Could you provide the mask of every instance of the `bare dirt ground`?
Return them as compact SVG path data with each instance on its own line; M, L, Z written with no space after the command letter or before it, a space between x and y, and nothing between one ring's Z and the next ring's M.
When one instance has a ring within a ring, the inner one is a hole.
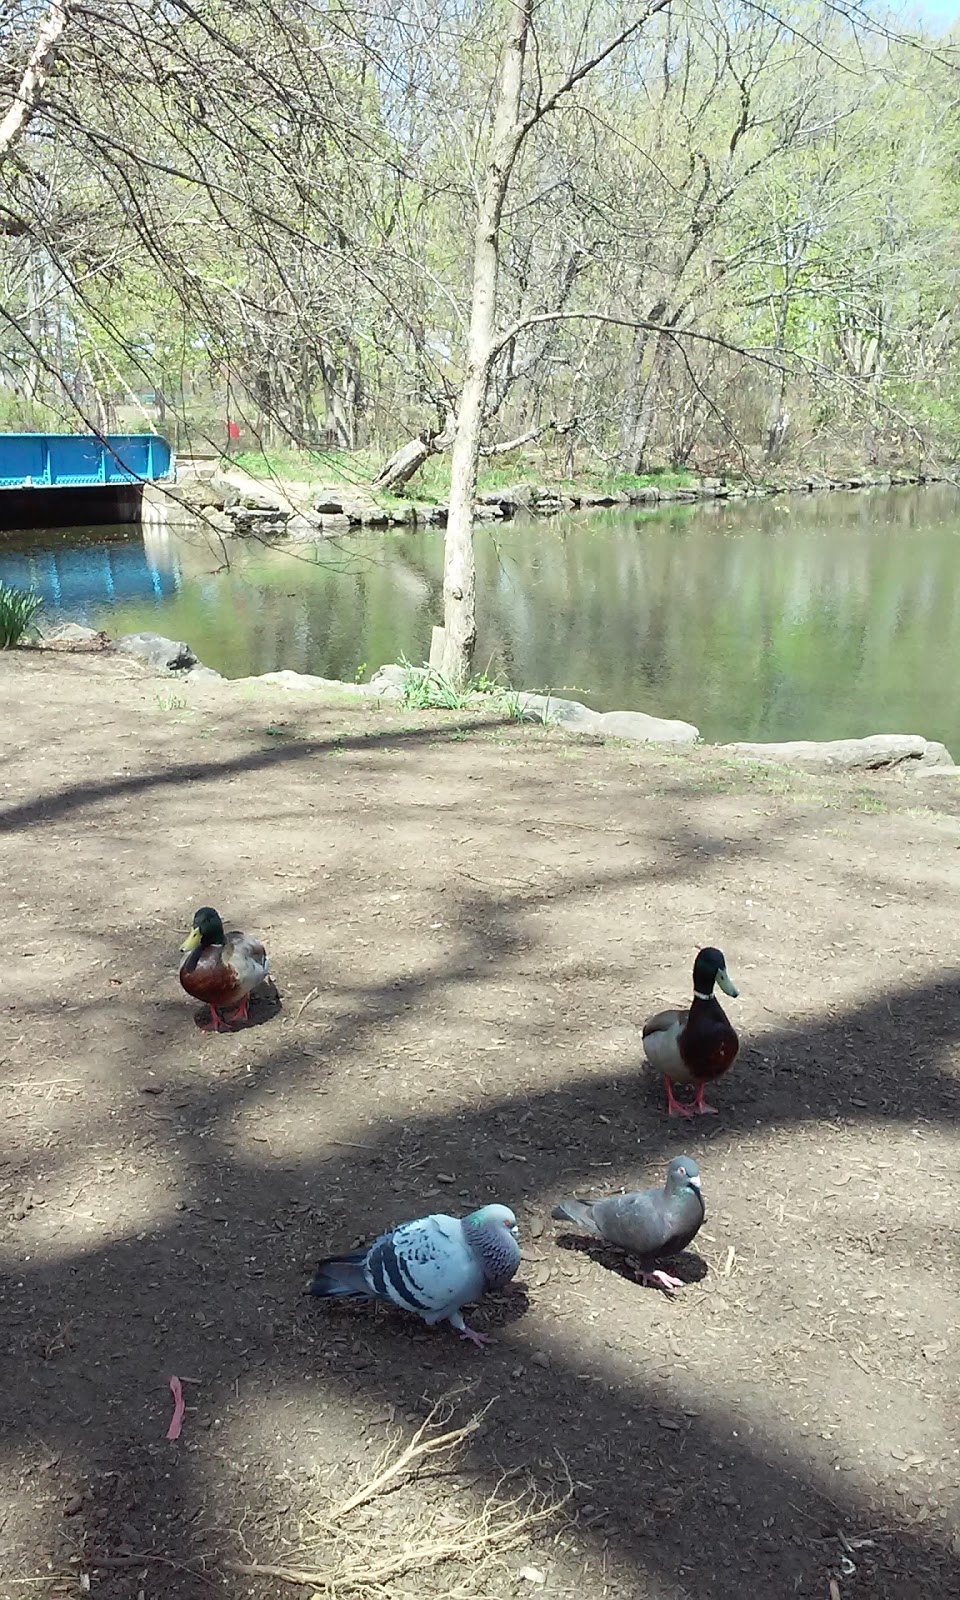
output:
M630 1600L899 1600L960 1594L960 1218L957 1201L960 1032L958 803L947 781L806 779L696 753L596 744L482 719L336 707L246 684L182 688L121 660L16 652L0 657L3 702L0 1299L0 1595L202 1600L206 1595L573 1596ZM431 1208L463 1212L493 1197L517 1207L526 1255L519 1282L475 1314L498 1342L483 1356L451 1335L377 1308L327 1307L301 1294L315 1258ZM701 1163L709 1219L680 1267L688 1284L674 1299L637 1285L616 1257L571 1248L548 1214L557 1197L659 1181L667 1158L685 1148ZM704 942L721 945L743 998L728 1005L744 1041L737 1067L714 1091L722 1115L678 1128L640 1068L638 1025L650 1010L687 999L693 953ZM231 1036L202 1036L176 978L177 948L200 903L266 940L282 1000ZM448 1395L447 1428L484 1415L457 1452L329 1523L326 1514ZM512 1535L495 1518L530 1512L529 1485L563 1510ZM181 1440L167 1443L171 1373L181 1376L188 1406Z

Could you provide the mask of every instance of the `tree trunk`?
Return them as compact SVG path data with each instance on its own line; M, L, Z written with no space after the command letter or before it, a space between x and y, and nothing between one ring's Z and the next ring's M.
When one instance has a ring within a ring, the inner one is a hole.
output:
M442 673L460 688L468 681L476 637L475 591L476 575L473 541L473 521L480 442L493 351L499 277L499 233L504 199L523 133L520 112L525 57L533 0L515 0L504 50L496 111L488 151L475 233L471 312L467 343L466 371L458 409L451 465L451 485L445 545L443 645L440 657Z
M355 424L353 412L353 395L349 386L350 376L345 362L341 361L332 350L328 353L320 350L320 367L324 393L325 415L325 424L328 437L333 439L337 448L351 451L355 446Z
M634 441L635 473L642 473L646 468L649 449L657 418L661 376L664 360L664 346L659 335L653 334L649 368L643 392Z
M34 45L15 94L10 108L0 122L0 161L4 158L26 130L39 102L48 77L53 67L68 17L65 0L54 0L39 28Z
M432 440L419 438L404 444L391 456L373 480L373 488L395 494L410 480L423 464L435 451Z
M344 358L343 369L343 405L346 418L350 450L356 449L359 441L359 419L362 402L362 388L359 356L352 351Z
M391 457L373 480L373 488L395 493L409 481L429 457L447 450L454 440L455 420L450 414L442 431L438 434L417 438L400 447Z
M764 454L767 464L776 464L781 457L790 422L790 414L786 407L786 374L781 374L773 401L769 410Z
M635 474L644 470L646 455L655 422L660 378L664 355L663 342L660 335L638 329L635 335L625 380L618 467L621 472ZM666 308L662 302L652 308L648 320L662 321Z
M765 457L768 464L775 464L781 456L791 417L786 407L787 377L785 368L781 365L774 387L768 412L765 446ZM785 272L785 292L774 312L775 339L774 348L782 363L786 342L786 330L788 307L786 293L791 286L789 278Z

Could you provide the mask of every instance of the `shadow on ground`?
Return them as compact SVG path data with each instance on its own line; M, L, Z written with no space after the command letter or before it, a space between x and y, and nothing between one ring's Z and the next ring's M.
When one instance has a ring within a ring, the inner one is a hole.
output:
M831 1576L844 1597L944 1599L960 1592L960 1551L942 1486L957 1488L954 1462L930 1489L904 1466L880 1484L843 1438L843 1407L817 1391L826 1367L788 1365L821 1345L852 1400L882 1390L884 1370L849 1365L865 1307L842 1300L844 1276L874 1281L856 1232L887 1225L858 1204L845 1216L843 1191L810 1193L810 1174L870 1165L874 1130L890 1135L892 1164L914 1132L937 1166L959 1113L960 981L949 968L793 1024L755 1029L722 1093L722 1118L677 1131L638 1085L636 1040L614 1039L601 1058L594 1010L577 1008L576 976L561 971L551 1005L556 920L570 903L596 919L620 917L624 892L648 898L779 859L807 815L756 820L748 840L695 817L703 795L673 780L669 816L645 821L646 857L633 865L553 859L543 879L497 889L480 885L432 897L453 928L447 949L408 971L403 941L383 944L382 975L331 978L318 1017L277 967L286 1003L265 1027L209 1044L198 1062L188 1009L134 995L115 1064L75 1110L82 1151L56 1133L26 1147L13 1120L4 1135L16 1196L77 1170L76 1209L105 1165L152 1185L147 1215L95 1231L82 1246L4 1241L4 1466L19 1499L11 1527L32 1526L57 1571L78 1554L104 1600L167 1593L193 1600L222 1585L219 1558L249 1551L266 1558L311 1474L341 1474L362 1459L370 1417L418 1418L437 1397L458 1390L467 1413L494 1403L466 1458L470 1480L482 1493L511 1472L529 1474L549 1492L569 1472L572 1549L557 1553L554 1592L568 1592L585 1561L584 1591L649 1600L742 1600L742 1596L828 1596ZM429 1207L462 1211L493 1196L516 1200L530 1250L520 1283L478 1313L499 1343L482 1358L447 1334L373 1308L325 1308L303 1296L309 1259ZM704 1176L709 1223L681 1264L688 1286L673 1300L632 1286L629 1267L588 1243L563 1250L544 1214L559 1195L651 1179L684 1140L692 1143ZM76 785L7 810L6 827L36 833L124 802L134 785L194 790L301 761L324 761L328 746L314 742L99 784ZM38 989L13 1025L32 1022L69 1057L72 1028L109 1028L110 995L65 1007ZM145 970L168 960L162 937L120 922L100 932L108 968L135 941ZM171 1372L183 1377L189 1405L182 1441L165 1443ZM708 1237L717 1219L760 1279L722 1277L723 1248ZM911 1374L896 1403L930 1399L923 1363L907 1340ZM889 1248L909 1299L917 1255L891 1234ZM315 918L347 905L345 878L315 897ZM514 805L536 807L541 774L517 780ZM430 731L385 737L384 745L431 751ZM35 1577L9 1543L3 1562L13 1581ZM404 815L381 794L366 822ZM520 987L538 1002L515 1016L504 1009ZM406 1038L417 1042L415 1078L403 1077ZM786 971L807 933L800 927L779 968ZM903 1201L908 1232L925 1201ZM369 734L335 746L369 753ZM897 1285L877 1277L894 1316ZM949 1262L942 1291L955 1294L957 1269ZM262 1593L291 1591L264 1579Z

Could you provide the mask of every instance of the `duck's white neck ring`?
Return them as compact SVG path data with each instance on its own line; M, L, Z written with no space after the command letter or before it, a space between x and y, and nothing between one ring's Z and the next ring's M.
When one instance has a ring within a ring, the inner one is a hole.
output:
M704 993L694 990L694 998L701 1000L708 1000L712 998L712 993Z

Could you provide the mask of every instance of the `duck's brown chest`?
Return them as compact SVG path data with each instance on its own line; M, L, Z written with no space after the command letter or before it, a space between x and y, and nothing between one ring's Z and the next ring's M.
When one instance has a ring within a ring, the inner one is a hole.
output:
M695 1000L678 1042L680 1055L692 1077L698 1081L709 1082L721 1076L731 1067L737 1056L739 1048L738 1037L718 1002L712 997L708 1000Z
M218 1008L227 1007L243 998L239 992L240 986L236 975L230 967L224 963L218 953L214 955L204 954L192 968L185 965L180 971L180 982L185 991L194 998Z

